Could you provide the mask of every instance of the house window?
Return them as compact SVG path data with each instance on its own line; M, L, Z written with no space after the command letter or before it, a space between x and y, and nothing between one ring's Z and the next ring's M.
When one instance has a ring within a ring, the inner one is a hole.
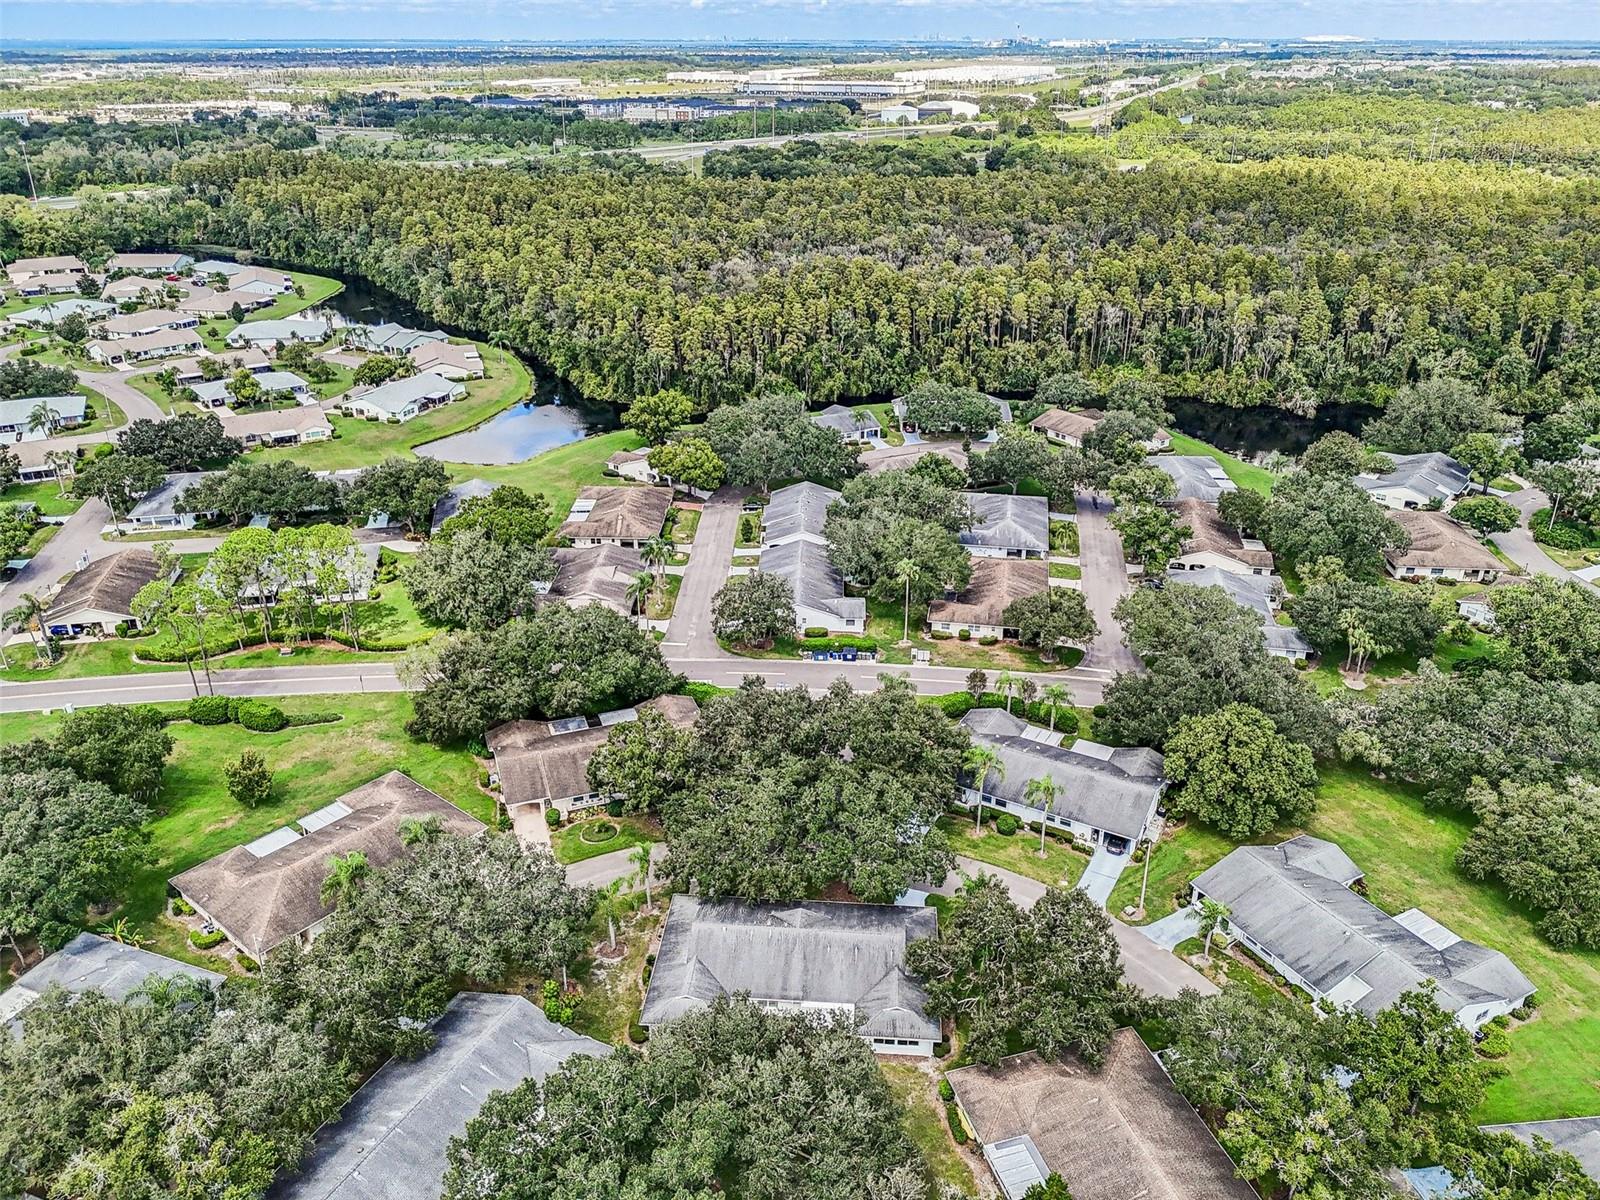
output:
M1444 574L1443 568L1431 568L1429 572L1430 576L1440 576Z

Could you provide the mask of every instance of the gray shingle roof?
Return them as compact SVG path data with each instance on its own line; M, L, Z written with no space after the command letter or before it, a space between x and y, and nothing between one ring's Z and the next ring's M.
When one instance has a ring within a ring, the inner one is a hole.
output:
M1557 1149L1573 1155L1591 1178L1600 1181L1600 1115L1480 1127L1486 1132L1508 1133L1531 1145L1534 1137L1540 1137L1553 1144Z
M797 540L763 550L760 560L760 571L785 578L790 583L796 607L829 613L842 620L864 621L867 607L863 598L846 596L842 574L832 563L825 546L812 542Z
M840 498L841 492L814 483L804 482L774 490L762 515L762 537L766 545L775 545L798 536L807 535L820 539L829 506Z
M811 415L812 422L824 428L832 429L847 437L863 434L875 435L882 432L880 424L870 412L864 410L858 413L843 405L834 404Z
M481 479L473 478L452 484L448 491L436 504L432 513L430 528L431 532L437 532L444 522L458 513L463 503L468 499L485 498L493 492L497 485Z
M182 975L219 984L223 977L215 972L86 932L81 934L17 979L0 997L0 1021L18 1028L20 1014L52 986L59 986L75 994L95 990L114 999L124 999L154 975Z
M1147 464L1157 467L1173 478L1177 488L1175 500L1194 499L1214 501L1223 493L1237 490L1237 486L1225 473L1216 461L1206 456L1190 456L1163 454L1147 457Z
M1058 793L1050 811L1062 818L1131 839L1139 837L1163 791L1162 756L1150 749L1132 755L1086 742L1068 746L1054 746L1019 733L996 733L1000 719L990 715L992 710L974 709L961 719L976 743L988 746L998 754L1004 768L1003 777L990 772L982 787L984 795L1017 804L1029 804L1023 798L1029 780L1048 776L1058 784Z
M1282 597L1283 584L1277 577L1246 575L1213 567L1206 567L1198 570L1170 572L1167 577L1168 583L1215 587L1221 590L1240 607L1250 610L1261 618L1264 641L1269 649L1302 657L1315 652L1315 648L1307 641L1296 627L1278 624L1275 615L1276 602Z
M905 969L905 949L909 942L937 935L937 918L932 909L812 901L792 903L751 904L679 895L673 898L640 1021L649 1026L699 1007L719 995L746 992L754 999L853 1008L865 1036L938 1040L941 1028L925 1011L926 994Z
M598 603L626 617L634 612L634 604L627 594L633 579L645 569L640 551L611 544L601 544L585 547L559 548L552 551L558 571L545 596L549 600L557 600L576 605Z
M528 1079L544 1080L575 1055L606 1056L613 1048L552 1022L526 998L514 995L465 992L458 994L432 1028L438 1039L432 1050L414 1060L391 1059L353 1097L336 1120L324 1126L302 1171L281 1181L270 1194L277 1200L435 1200L442 1188L449 1140L460 1135L493 1091L509 1091Z
M961 544L972 547L1042 552L1049 550L1049 504L1045 497L998 493L964 492L962 496L972 514L972 528L960 532Z
M948 1079L981 1144L988 1147L1026 1137L1051 1171L1061 1175L1077 1200L1252 1200L1256 1193L1235 1174L1234 1165L1201 1118L1177 1091L1158 1062L1131 1028L1113 1034L1103 1068L1097 1072L1073 1057L1052 1064L1031 1053L1009 1057L993 1068L974 1066L949 1072Z
M465 384L431 372L422 372L405 378L393 379L366 391L347 395L344 400L350 403L359 403L393 416L416 402L463 395L467 390Z
M1455 937L1446 930L1430 941L1412 930L1435 925L1416 909L1394 918L1346 886L1360 871L1336 845L1304 834L1275 846L1244 846L1235 850L1193 881L1198 891L1229 906L1235 926L1308 982L1317 992L1326 994L1353 977L1358 982L1343 991L1358 1010L1374 1015L1429 977L1438 981L1440 1005L1452 1013L1473 1004L1521 999L1535 988L1504 954Z
M272 343L291 340L324 341L330 331L330 326L326 319L303 317L295 317L247 322L238 326L228 334L225 340L229 346Z
M122 550L95 561L77 573L61 588L44 617L45 626L87 609L132 616L131 602L140 590L157 579L159 574L156 558L150 551L140 548Z
M440 817L446 834L471 835L484 832L482 823L396 769L339 797L336 803L347 811L303 836L288 829L281 845L270 848L257 843L228 850L172 878L172 885L219 925L249 955L259 960L273 947L311 927L332 912L319 898L331 856L361 851L376 871L406 854L398 829L406 818Z
M176 505L179 498L191 487L215 473L209 472L183 472L166 475L161 483L144 495L128 514L129 520L135 520L174 515L177 511Z
M1354 482L1367 491L1394 488L1408 488L1424 496L1447 500L1461 493L1470 485L1470 473L1463 464L1444 453L1430 452L1408 455L1390 455L1394 469L1380 476L1359 475Z

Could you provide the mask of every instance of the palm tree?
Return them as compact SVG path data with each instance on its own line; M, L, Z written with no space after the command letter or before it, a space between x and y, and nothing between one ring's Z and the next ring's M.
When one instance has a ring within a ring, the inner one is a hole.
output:
M76 462L76 455L70 451L56 450L46 452L44 458L45 462L55 474L58 485L58 496L65 496L66 481L73 476Z
M319 895L322 905L341 907L349 901L370 873L370 867L364 852L352 851L344 856L333 855L329 860L329 871L322 884Z
M655 578L649 571L642 571L635 574L625 590L625 598L629 600L637 612L642 615L645 611L655 586Z
M1010 670L1002 670L996 677L996 691L1004 695L1006 699L1006 710L1009 715L1011 711L1012 696L1018 682L1017 678Z
M1052 777L1043 776L1029 780L1025 788L1025 800L1032 807L1039 809L1043 815L1040 819L1040 842L1039 853L1042 858L1045 854L1045 841L1047 825L1047 816L1059 792L1059 785Z
M905 588L905 601L902 638L900 644L907 644L909 640L909 609L911 598L911 585L921 574L920 564L915 560L908 557L898 561L895 566L895 578L903 583Z
M640 549L641 558L658 579L675 548L674 544L664 537L657 535L646 542Z
M971 773L977 795L975 832L982 833L983 788L991 771L999 782L1005 778L1004 764L997 752L988 746L976 745L969 747L963 758L963 767Z
M4 613L4 621L7 629L20 627L26 629L35 645L48 662L53 662L53 648L43 629L41 617L46 610L41 600L34 593L23 593L21 603Z
M596 893L596 910L607 919L608 929L608 948L615 953L616 947L616 921L626 910L622 889L625 881L618 878Z
M439 841L444 832L441 819L436 813L421 819L409 818L403 821L399 828L399 834L403 845L409 847L419 845L430 845Z
M645 894L647 909L652 903L650 887L653 868L650 844L644 844L635 847L629 854L629 861L635 869L635 878L639 881Z
M53 433L60 419L60 413L49 404L47 400L41 399L30 409L28 417L28 427L30 432L36 432L42 429L48 435Z
M1071 697L1070 691L1066 685L1059 683L1051 683L1045 685L1042 690L1043 699L1050 707L1050 731L1054 733L1057 716L1057 708L1069 704Z
M1229 928L1230 909L1224 903L1202 897L1197 931L1204 939L1203 960L1210 962L1210 948L1214 935L1219 932L1226 933Z

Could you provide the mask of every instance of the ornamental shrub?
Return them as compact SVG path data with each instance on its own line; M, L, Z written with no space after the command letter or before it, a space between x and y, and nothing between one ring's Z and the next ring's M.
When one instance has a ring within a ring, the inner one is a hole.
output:
M828 630L824 627L817 627L814 626L805 628L803 636L808 639L825 639L828 635Z
M208 933L196 930L190 932L189 939L191 945L197 949L210 949L220 944L225 938L225 934L220 930L214 930Z
M1496 1028L1490 1028L1477 1047L1479 1053L1486 1058L1495 1059L1503 1058L1508 1055L1511 1047L1508 1035L1504 1029Z
M284 729L288 724L288 719L282 710L272 705L253 700L247 700L239 703L237 720L240 725L249 730L259 732L275 732Z
M225 696L207 695L193 697L188 702L186 711L189 720L196 725L212 726L226 724L231 720L230 712L231 700Z
M960 1117L957 1105L952 1101L946 1103L947 1121L953 1138L958 1145L965 1145L969 1139Z
M992 646L998 643L999 638L993 635L986 635L979 638L979 644L983 646Z
M964 642L970 640L972 635L970 628L964 627L958 631L957 636L959 640Z
M953 1087L947 1078L941 1077L938 1086L938 1090L940 1098L947 1103L954 1099L954 1092Z
M996 829L1001 835L1009 837L1015 835L1020 828L1020 822L1018 818L1008 813L1000 815L996 821Z

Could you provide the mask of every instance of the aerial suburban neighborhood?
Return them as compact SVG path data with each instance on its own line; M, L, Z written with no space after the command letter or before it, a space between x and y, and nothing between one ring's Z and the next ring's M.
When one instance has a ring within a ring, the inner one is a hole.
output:
M249 16L217 13L216 41L72 42L65 1L6 18L0 162L0 1196L101 1200L1600 1200L1600 273L1594 250L1600 51L1569 18L1539 42L1294 34L1191 38L1047 33L936 0L972 37L808 37L824 6L684 6L662 42L606 9L621 40L550 39L505 28L499 5L455 5L483 27L441 42L430 5L385 10L383 32L258 45ZM129 0L124 7L162 25L173 0Z

